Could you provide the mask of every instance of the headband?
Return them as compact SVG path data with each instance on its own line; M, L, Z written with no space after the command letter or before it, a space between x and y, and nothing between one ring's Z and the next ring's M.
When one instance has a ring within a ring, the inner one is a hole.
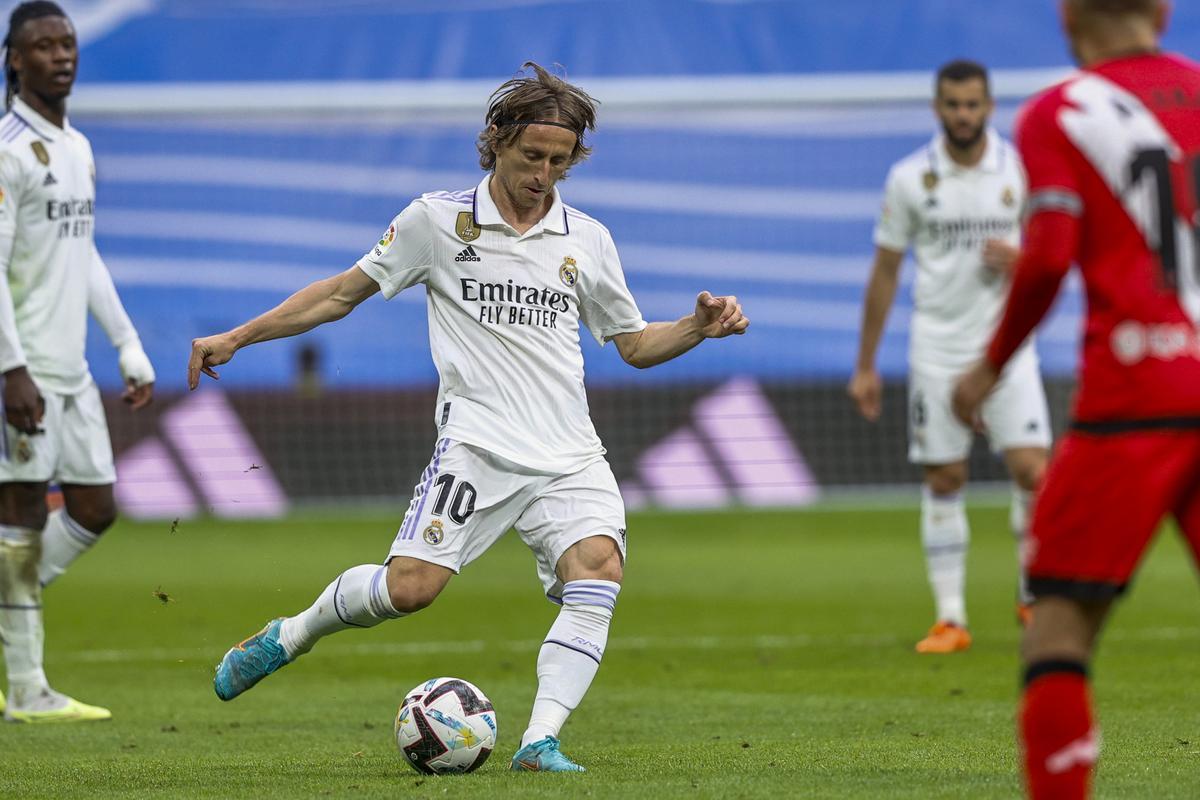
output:
M498 127L502 127L510 125L530 125L534 124L554 126L569 130L579 136L578 132L572 125L556 121L540 120L534 120L521 121L513 120L497 120L494 124Z

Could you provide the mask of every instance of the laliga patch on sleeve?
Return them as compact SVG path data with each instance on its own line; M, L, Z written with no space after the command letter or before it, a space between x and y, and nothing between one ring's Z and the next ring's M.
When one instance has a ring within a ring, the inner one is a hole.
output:
M389 225L387 230L381 238L374 249L374 256L380 257L389 250L395 239L396 235L395 223Z

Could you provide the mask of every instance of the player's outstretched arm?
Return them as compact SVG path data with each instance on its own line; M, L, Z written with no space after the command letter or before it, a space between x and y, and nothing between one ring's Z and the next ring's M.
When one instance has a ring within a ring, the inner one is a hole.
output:
M642 331L619 334L612 338L625 362L638 368L647 368L670 360L688 351L707 338L723 338L727 336L744 334L750 324L735 296L715 296L704 290L697 297L694 313L674 322L651 322Z
M214 367L228 362L239 349L254 343L298 335L324 323L343 318L359 304L379 291L379 285L355 265L341 274L313 283L297 292L275 308L228 332L193 340L188 367L188 383L190 390L198 387L201 373L218 380Z
M847 387L847 392L863 417L872 423L880 418L882 407L882 380L876 368L876 355L889 312L893 304L899 281L899 276L904 254L898 251L882 247L877 247L871 274L865 293L860 331L860 344L854 373Z
M118 350L118 363L126 388L121 398L135 410L150 404L153 397L153 388L156 378L153 367L144 350L138 334L121 302L110 274L98 252L93 245L92 260L88 281L88 309L104 330L113 346Z

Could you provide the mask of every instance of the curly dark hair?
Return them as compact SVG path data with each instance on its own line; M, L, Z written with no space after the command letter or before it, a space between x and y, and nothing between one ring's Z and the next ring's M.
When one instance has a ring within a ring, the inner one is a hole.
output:
M480 167L486 171L494 170L497 150L516 141L524 130L525 124L540 121L551 121L574 132L578 138L571 156L570 167L589 157L592 149L584 143L585 132L595 130L596 112L596 101L583 90L552 74L537 63L530 61L522 64L522 71L533 70L533 75L522 74L504 83L491 95L483 129L477 139Z

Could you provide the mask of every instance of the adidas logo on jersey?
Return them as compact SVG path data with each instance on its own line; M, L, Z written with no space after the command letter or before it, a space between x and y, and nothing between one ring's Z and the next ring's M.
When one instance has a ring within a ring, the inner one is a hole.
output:
M480 262L481 259L473 248L473 246L469 246L457 254L455 258L455 262Z
M57 181L51 172L48 172L43 182L43 186L49 186L56 185Z

